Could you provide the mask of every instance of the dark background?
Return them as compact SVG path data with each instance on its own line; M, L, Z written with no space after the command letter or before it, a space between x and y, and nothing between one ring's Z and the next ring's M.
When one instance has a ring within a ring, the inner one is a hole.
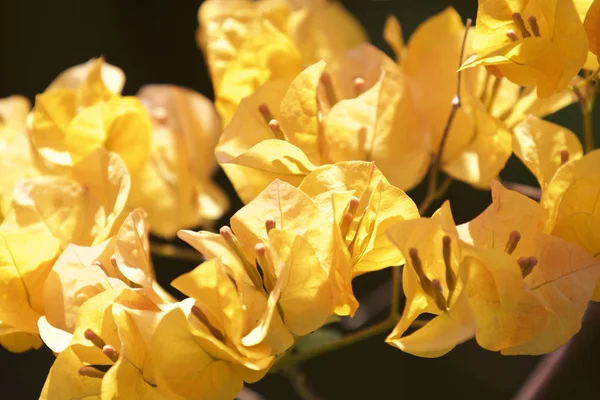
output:
M195 43L196 15L201 0L181 0L39 1L0 1L0 98L15 94L25 95L32 101L62 70L103 54L107 61L122 68L128 77L123 93L134 95L141 85L149 83L168 83L186 86L211 97L212 89L203 58ZM447 356L433 360L413 357L385 344L383 335L329 355L309 361L302 367L315 391L327 399L422 398L509 399L515 394L539 361L537 357L506 357L479 349L473 341L460 346ZM401 1L354 0L342 2L361 20L375 46L388 50L381 37L385 18L392 12L398 17L407 36L426 18L452 5L466 18L476 16L476 1L409 0ZM54 358L48 348L19 355L13 355L0 348L0 399L36 399ZM600 370L596 365L600 356L599 344L593 329L589 328L574 357L553 380L543 398L592 398ZM478 191L458 183L452 186L448 194L458 223L472 218L490 203L489 193ZM252 387L268 399L295 399L285 379L278 375L270 375ZM157 259L156 264L158 277L165 286L175 277L195 265ZM388 278L389 271L383 271L356 280L356 292L363 296ZM581 130L579 110L573 105L554 118L577 132ZM512 159L502 178L532 183L532 176ZM235 197L222 173L216 178ZM423 186L411 193L417 202L423 195ZM383 317L385 312L373 316L373 321Z

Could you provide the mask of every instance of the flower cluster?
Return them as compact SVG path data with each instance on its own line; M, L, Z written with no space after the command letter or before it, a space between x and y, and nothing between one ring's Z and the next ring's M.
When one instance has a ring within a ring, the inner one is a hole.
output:
M544 354L555 350L578 332L589 300L600 301L600 150L594 150L592 120L598 77L600 0L480 0L475 28L450 8L426 20L405 43L399 21L391 16L382 32L396 59L369 44L361 27L339 3L325 0L206 0L199 11L198 42L206 57L215 89L215 104L189 89L167 85L146 85L134 96L121 96L124 72L98 58L66 70L37 98L32 111L26 99L16 96L0 101L0 163L4 172L0 181L0 345L16 353L46 344L57 356L43 389L40 399L230 399L271 370L285 368L302 359L301 342L337 317L353 317L361 305L353 291L353 279L391 266L394 286L390 316L370 332L391 331L385 342L407 353L425 357L439 357L473 337L482 348L507 354ZM178 302L157 283L152 265L150 233L168 240L178 236L206 259L170 284L186 298ZM474 219L456 224L448 200L430 215L428 211L455 179L484 190L491 189L492 204ZM209 229L227 210L228 199L210 179L218 161L245 205L216 233ZM522 194L497 178L513 153L533 173L540 186ZM584 117L584 146L572 131L541 118L579 101ZM419 207L406 193L428 176L428 193ZM397 310L401 290L406 298L403 312Z

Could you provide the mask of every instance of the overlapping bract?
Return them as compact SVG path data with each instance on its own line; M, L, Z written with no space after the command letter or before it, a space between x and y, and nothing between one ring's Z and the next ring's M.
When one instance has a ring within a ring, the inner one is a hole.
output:
M216 166L213 150L222 125L210 101L189 89L165 85L150 85L143 87L137 97L119 95L125 80L123 71L98 59L71 68L60 74L44 92L36 97L36 103L25 124L28 107L27 102L17 97L3 100L2 108L9 117L1 130L6 145L1 150L3 168L9 171L0 182L3 215L10 204L15 183L20 179L42 175L60 176L66 173L81 160L101 148L120 155L132 177L132 192L128 206L132 208L143 206L149 215L152 232L159 236L173 238L179 229L211 224L223 214L228 205L227 199L210 180Z

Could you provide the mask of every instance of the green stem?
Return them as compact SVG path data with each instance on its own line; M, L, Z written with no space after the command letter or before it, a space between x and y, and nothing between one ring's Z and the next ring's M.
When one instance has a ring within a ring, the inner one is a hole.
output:
M430 187L427 194L425 198L419 207L419 214L424 215L432 204L446 193L453 181L453 178L447 176L439 187L440 188L431 188L431 182L433 181L435 186L437 186L437 171L435 179L430 178Z
M592 105L592 101L582 94L581 89L577 87L572 89L577 97L579 101L582 114L583 118L584 148L585 154L595 149L594 143L593 124L593 117L592 113L593 109Z
M301 353L289 355L274 365L270 372L276 372L304 362L317 356L347 347L358 342L385 332L393 328L397 322L397 318L390 316L388 318L368 328L346 336L335 342L321 346L309 351Z

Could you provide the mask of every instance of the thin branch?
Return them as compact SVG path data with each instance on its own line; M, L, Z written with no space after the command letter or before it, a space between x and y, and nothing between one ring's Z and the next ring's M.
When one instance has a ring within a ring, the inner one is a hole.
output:
M469 30L472 24L472 19L467 19L464 32L458 64L457 85L456 94L452 100L450 112L436 153L432 156L432 160L429 173L429 179L428 190L425 198L419 208L421 214L425 213L433 201L440 196L437 186L438 174L441 168L443 152L454 120L458 110L461 106L461 100L460 91L462 83L462 72L460 68L463 62L465 49Z

